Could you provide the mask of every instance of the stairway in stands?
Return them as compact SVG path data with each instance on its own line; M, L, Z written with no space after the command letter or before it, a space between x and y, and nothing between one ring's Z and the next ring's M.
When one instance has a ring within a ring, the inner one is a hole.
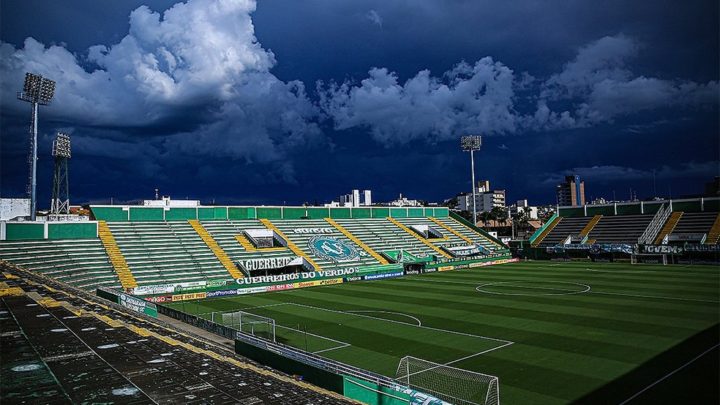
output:
M558 216L549 224L547 226L539 236L533 241L532 246L533 247L537 247L550 232L560 223L563 218L559 216Z
M661 230L658 234L654 242L656 245L661 243L665 237L665 236L670 234L675 228L678 222L682 216L684 212L672 212L672 213L665 224Z
M279 236L287 243L287 247L296 255L303 258L313 267L316 272L322 270L319 264L300 248L274 224L270 220L266 219L260 219L261 223L268 229L272 230Z
M387 220L394 224L399 228L411 235L417 239L422 243L429 247L441 256L447 258L452 258L452 256L440 248L436 246L401 223L397 220L391 217L387 217Z
M117 274L123 288L127 289L137 287L138 285L113 235L105 221L98 221L98 235L107 253L111 263Z
M705 244L717 244L720 238L720 214L718 214L708 234L706 239Z
M601 219L603 215L595 215L581 231L580 230L579 236L583 238L584 238L589 235L589 234L595 226Z
M188 220L188 222L193 228L221 263L227 270L230 275L235 279L243 278L242 274L230 258L198 220Z
M376 259L379 263L384 265L389 263L386 259L356 237L341 225L334 220L330 218L325 218L325 221L336 229L357 245L371 256Z

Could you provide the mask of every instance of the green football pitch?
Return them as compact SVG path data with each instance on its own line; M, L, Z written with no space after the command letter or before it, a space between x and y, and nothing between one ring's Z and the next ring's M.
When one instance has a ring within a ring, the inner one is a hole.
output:
M713 266L668 266L578 262L574 263L524 262L467 270L419 275L381 281L360 282L287 291L173 304L173 308L209 317L215 312L215 321L223 321L219 312L241 310L276 320L276 341L392 377L402 356L410 356L499 377L502 404L572 403L665 403L672 398L684 403L718 403L718 322L720 268ZM251 325L259 335L264 331L262 322Z

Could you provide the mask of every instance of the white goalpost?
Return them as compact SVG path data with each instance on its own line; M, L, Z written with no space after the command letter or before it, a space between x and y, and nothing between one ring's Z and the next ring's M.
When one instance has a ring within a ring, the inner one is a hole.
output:
M495 376L465 370L409 356L406 356L400 360L396 373L395 382L417 391L425 393L456 405L499 405L500 401L499 390L499 379Z
M645 254L637 253L633 253L631 256L631 264L646 263L655 263L664 265L668 264L667 254L663 254L659 253L653 254L643 253Z
M275 319L258 315L243 311L234 311L232 312L225 312L219 313L213 312L211 319L214 323L220 321L221 324L228 326L238 331L268 340L276 342L276 328Z

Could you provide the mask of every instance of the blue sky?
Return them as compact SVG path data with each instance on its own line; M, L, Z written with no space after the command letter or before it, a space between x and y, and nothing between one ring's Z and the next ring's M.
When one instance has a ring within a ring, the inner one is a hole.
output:
M678 196L702 193L704 184L719 173L718 98L718 5L716 1L653 2L652 7L640 2L486 1L286 1L212 0L124 2L4 0L0 10L0 195L17 196L25 192L28 106L14 99L26 70L36 72L58 81L56 102L42 109L40 125L39 204L49 200L52 165L49 155L52 136L59 130L72 133L71 196L74 203L151 198L157 186L163 194L218 203L273 204L326 201L353 188L372 188L376 201L389 200L399 194L437 202L469 189L469 158L458 149L461 134L483 134L484 148L477 156L477 178L489 178L494 187L507 189L509 200L528 198L533 205L554 202L554 184L566 174L578 173L586 180L587 197L627 198L633 188L641 198L653 195L653 171L658 195Z

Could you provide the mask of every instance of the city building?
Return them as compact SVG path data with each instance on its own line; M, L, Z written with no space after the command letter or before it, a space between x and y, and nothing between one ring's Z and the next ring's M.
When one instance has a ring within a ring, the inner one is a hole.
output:
M13 220L30 216L30 199L26 198L0 198L0 221Z
M417 200L410 200L405 197L400 193L398 199L389 202L388 204L389 206L404 207L418 207L423 206L421 202Z
M162 198L153 200L143 200L143 206L158 207L197 207L201 205L199 200L173 200L168 196L162 196Z
M324 204L325 207L350 207L371 206L372 204L371 190L363 190L362 194L363 198L361 199L361 195L360 190L355 189L349 194L341 195L338 199L329 203Z
M506 207L506 194L505 190L492 190L490 187L490 182L487 180L482 180L477 182L476 189L476 203L477 212L482 212L491 211L493 207ZM458 204L457 208L464 211L472 211L472 192L468 193L464 193L458 196Z
M580 206L585 205L585 196L584 181L580 180L580 176L576 175L572 175L570 176L566 176L564 181L556 186L557 205L562 206Z
M516 216L522 212L528 213L528 218L532 220L538 220L538 207L529 205L527 200L525 199L523 200L519 200L513 205L509 208L509 212L512 217Z

